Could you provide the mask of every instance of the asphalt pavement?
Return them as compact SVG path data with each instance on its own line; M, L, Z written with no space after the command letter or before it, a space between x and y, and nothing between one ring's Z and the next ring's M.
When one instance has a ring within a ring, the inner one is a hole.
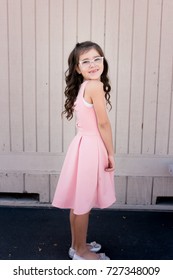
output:
M91 210L88 236L88 241L96 241L102 245L101 252L105 252L112 260L173 260L173 211L144 211L116 210ZM65 210L49 207L18 207L0 206L0 260L69 260L68 255L68 249L70 245L69 214L69 210Z

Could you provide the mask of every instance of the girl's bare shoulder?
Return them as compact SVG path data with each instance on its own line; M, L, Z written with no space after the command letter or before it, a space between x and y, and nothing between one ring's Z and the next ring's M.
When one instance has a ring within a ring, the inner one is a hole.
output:
M103 83L101 81L95 80L89 80L87 83L86 87L86 91L92 95L98 93L98 92L103 93Z

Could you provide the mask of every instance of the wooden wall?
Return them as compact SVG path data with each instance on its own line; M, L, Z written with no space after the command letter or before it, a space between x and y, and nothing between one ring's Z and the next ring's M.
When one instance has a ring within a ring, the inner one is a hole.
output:
M173 196L173 180L168 169L173 162L173 0L167 0L4 0L0 0L0 168L0 192L31 192L40 194L40 202L51 202L66 150L75 133L75 120L68 122L60 116L63 107L64 73L67 68L67 59L70 52L77 42L92 40L101 45L104 50L110 66L110 76L112 87L112 102L113 108L110 113L115 145L116 171L115 184L117 195L117 202L115 207L129 205L155 205L158 196Z

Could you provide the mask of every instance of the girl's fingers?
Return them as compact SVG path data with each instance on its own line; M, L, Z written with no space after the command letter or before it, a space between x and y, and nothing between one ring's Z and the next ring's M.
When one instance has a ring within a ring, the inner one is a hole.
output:
M111 172L115 170L115 168L111 167L109 169L109 167L104 170L107 172Z

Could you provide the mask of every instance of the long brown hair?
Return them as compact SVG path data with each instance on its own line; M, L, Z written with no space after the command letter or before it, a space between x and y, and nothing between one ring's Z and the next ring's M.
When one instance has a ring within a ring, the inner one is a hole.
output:
M65 110L61 114L66 114L66 118L69 120L73 118L74 104L81 84L82 84L83 80L83 76L76 71L79 61L79 56L84 53L93 48L102 56L104 57L104 53L103 52L99 45L93 42L89 41L86 41L81 43L77 43L75 47L70 54L68 60L68 67L69 67L65 73L66 88L64 93L66 97L65 103L64 108L65 106ZM109 83L109 79L107 75L108 73L108 64L106 59L104 58L104 69L100 79L103 84L103 90L104 88L106 102L110 105L110 108L112 108L110 100L110 95L109 93L111 89L111 87Z

